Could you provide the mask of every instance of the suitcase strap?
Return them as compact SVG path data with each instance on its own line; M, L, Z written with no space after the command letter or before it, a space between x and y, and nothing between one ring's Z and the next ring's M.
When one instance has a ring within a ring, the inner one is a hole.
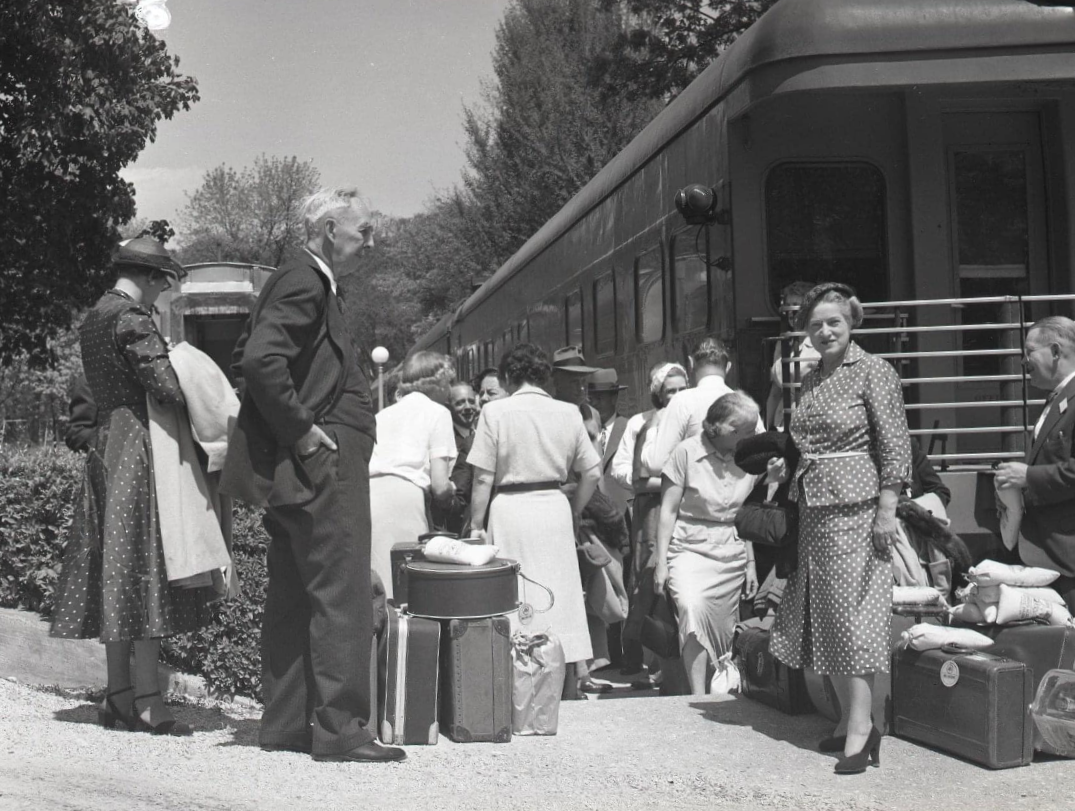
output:
M540 609L536 609L528 603L523 603L520 607L520 618L523 619L529 618L523 614L530 615L534 613L546 613L552 609L555 603L555 597L551 589L528 577L520 570L518 574L520 578L536 586L545 591L549 598L549 604L546 608Z

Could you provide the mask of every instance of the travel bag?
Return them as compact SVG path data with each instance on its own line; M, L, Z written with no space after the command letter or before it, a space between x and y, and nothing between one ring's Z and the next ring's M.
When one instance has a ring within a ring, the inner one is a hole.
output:
M408 604L409 592L409 587L406 564L412 561L425 559L423 551L424 543L398 543L393 545L390 551L391 579L392 592L391 600L394 605L402 608Z
M411 616L396 609L390 609L386 628L380 640L377 662L379 675L378 725L381 741L387 744L436 744L438 739L438 694L441 630L440 622Z
M807 689L803 671L790 668L773 656L769 650L771 618L748 620L737 625L733 645L741 676L741 691L743 695L791 715L812 713L815 709Z
M892 669L893 731L897 735L979 763L994 770L1030 764L1033 756L1033 723L1029 710L1034 693L1032 676L1026 665L1009 658L955 647L925 651L901 650L894 653Z
M995 639L993 645L983 651L994 655L1007 657L1025 664L1032 674L1032 684L1035 692L1048 671L1055 669L1075 670L1075 628L1067 626L1054 626L1034 624L1027 624L1003 627L977 628ZM1036 728L1034 749L1049 754L1061 754L1049 744Z
M442 662L441 705L440 720L442 729L451 740L458 742L490 742L505 743L511 740L513 705L512 699L513 677L511 627L506 616L472 620L459 619L446 622L441 648Z

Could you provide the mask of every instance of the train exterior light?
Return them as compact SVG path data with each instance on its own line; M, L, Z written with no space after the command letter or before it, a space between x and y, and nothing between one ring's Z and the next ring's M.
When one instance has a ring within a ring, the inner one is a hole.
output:
M675 199L676 208L689 225L704 225L713 223L716 219L717 196L712 188L699 184L692 184L677 192Z

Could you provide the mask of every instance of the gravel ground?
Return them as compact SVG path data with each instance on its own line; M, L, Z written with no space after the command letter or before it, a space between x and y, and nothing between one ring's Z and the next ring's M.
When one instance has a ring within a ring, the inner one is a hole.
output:
M84 692L46 690L0 679L0 809L189 809L199 811L286 809L296 811L372 805L416 811L447 809L701 809L809 809L813 811L922 810L1069 809L1075 806L1075 762L1057 759L1036 761L1031 767L994 772L889 737L883 742L883 767L855 777L833 776L833 758L813 751L814 743L830 729L819 716L789 717L742 697L717 700L680 697L564 703L558 737L516 738L509 744L455 744L442 737L437 747L408 747L408 761L391 765L321 764L299 754L262 752L256 744L260 707L249 702L175 702L175 713L198 730L192 738L178 739L104 730L96 725L96 709Z

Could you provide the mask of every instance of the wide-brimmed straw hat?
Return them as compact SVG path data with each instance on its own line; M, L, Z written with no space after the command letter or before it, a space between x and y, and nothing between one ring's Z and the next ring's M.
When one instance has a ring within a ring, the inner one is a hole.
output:
M114 266L133 266L150 268L166 275L177 281L181 280L187 275L187 271L178 263L158 240L148 237L140 237L121 241L113 252L112 261Z
M560 371L588 375L602 370L587 365L580 346L568 346L554 351L552 358L552 365L553 371Z

